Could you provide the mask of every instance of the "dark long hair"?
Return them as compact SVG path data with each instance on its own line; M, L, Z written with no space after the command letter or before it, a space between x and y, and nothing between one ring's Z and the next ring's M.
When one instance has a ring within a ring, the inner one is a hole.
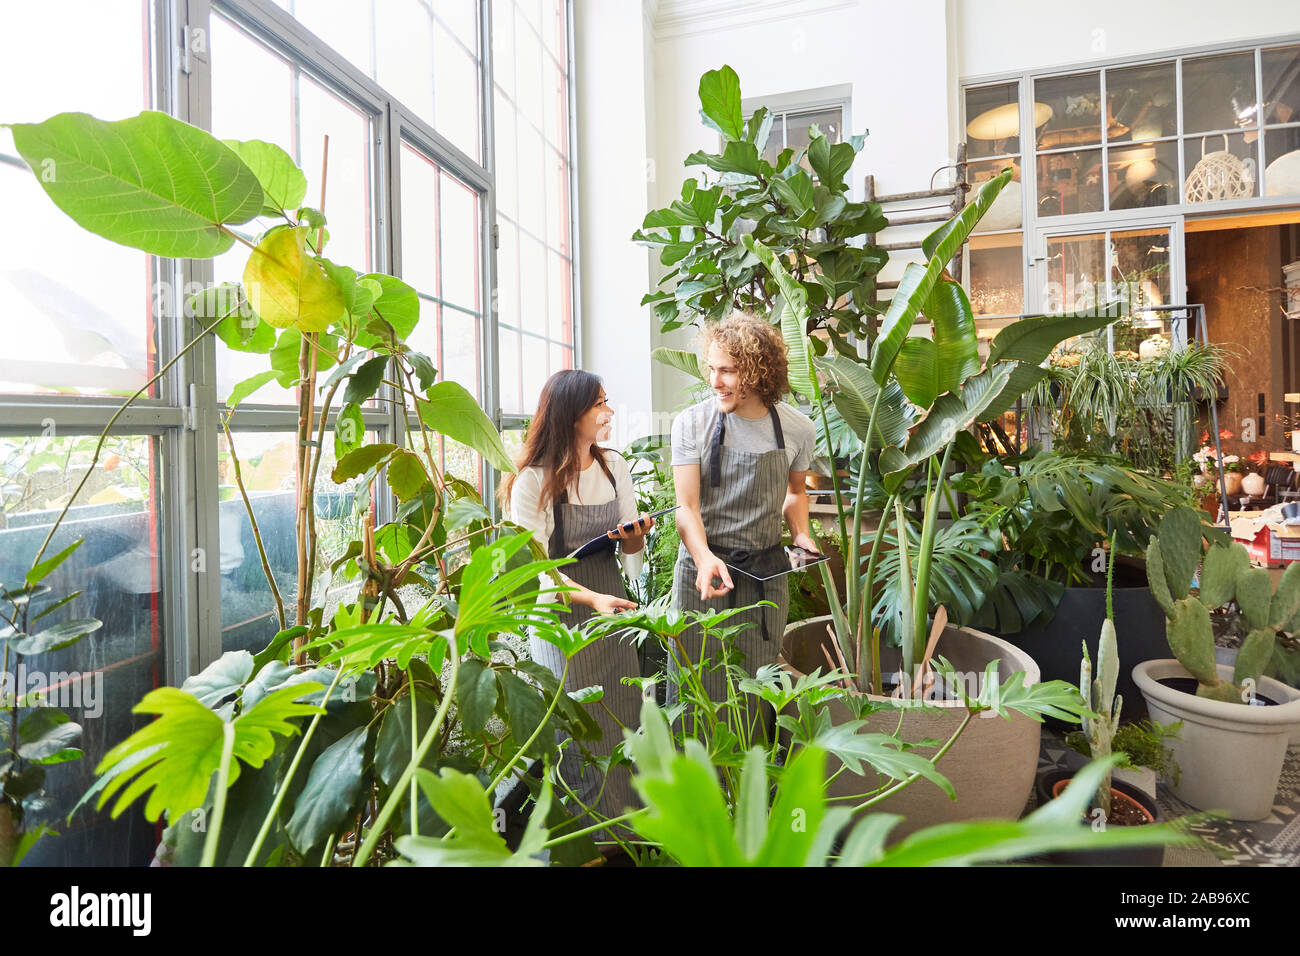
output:
M580 471L575 451L574 426L599 401L602 382L598 376L583 370L562 370L551 376L544 385L539 398L537 411L530 424L524 449L515 462L518 472L529 466L541 466L544 476L539 505L545 510L568 487ZM612 483L613 478L600 447L593 442L589 451ZM508 505L516 474L508 475L502 487L502 499Z

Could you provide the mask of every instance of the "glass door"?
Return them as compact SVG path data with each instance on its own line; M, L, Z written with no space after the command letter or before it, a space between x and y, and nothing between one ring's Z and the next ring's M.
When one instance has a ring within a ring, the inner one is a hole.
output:
M1112 222L1104 227L1079 227L1072 231L1041 228L1034 232L1027 251L1028 280L1027 291L1032 310L1046 314L1092 310L1117 301L1123 320L1107 328L1110 349L1125 358L1138 359L1144 340L1159 336L1172 345L1186 340L1185 316L1158 308L1186 302L1181 219L1127 223Z

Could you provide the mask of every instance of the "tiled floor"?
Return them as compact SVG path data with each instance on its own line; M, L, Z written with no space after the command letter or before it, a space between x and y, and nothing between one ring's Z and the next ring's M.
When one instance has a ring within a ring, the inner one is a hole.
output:
M1213 820L1194 825L1192 830L1213 846L1213 850L1202 849L1167 848L1163 866L1300 866L1300 750L1294 747L1288 751L1277 792L1272 814L1264 820L1252 822L1225 820ZM1076 766L1083 758L1067 747L1060 735L1044 728L1039 765L1039 771ZM1157 790L1157 800L1164 819L1171 819L1197 812L1174 796L1161 783Z

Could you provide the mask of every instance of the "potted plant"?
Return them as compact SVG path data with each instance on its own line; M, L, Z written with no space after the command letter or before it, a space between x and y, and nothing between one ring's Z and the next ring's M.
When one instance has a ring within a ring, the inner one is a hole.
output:
M824 564L820 568L831 610L829 637L826 619L792 624L784 639L786 659L795 670L826 665L825 653L854 675L856 693L883 692L886 668L907 675L897 683L909 697L930 661L932 594L939 505L949 494L946 476L955 436L978 422L997 418L1046 373L1039 365L1062 340L1103 327L1116 317L1104 309L1089 314L1035 317L1012 324L993 340L987 362L982 361L967 293L944 270L1012 175L1008 169L984 184L961 212L932 232L923 243L924 264L910 263L882 318L874 300L874 276L885 258L878 248L853 244L857 237L876 233L886 226L876 204L848 202L845 178L863 138L833 144L815 128L807 151L784 150L773 165L759 156L769 125L766 109L742 117L738 77L726 66L701 77L700 98L704 121L724 137L721 153L693 152L687 162L717 172L716 181L691 177L672 206L649 212L634 239L661 249L660 261L669 268L660 284L676 287L647 295L663 331L720 317L735 307L764 312L780 327L789 349L791 386L810 406L831 446L830 403L855 437L856 495L834 494L839 550L848 565L843 596ZM917 825L960 816L984 793L998 791L997 807L981 806L969 815L1015 816L1031 792L1040 726L1033 717L1016 715L1008 741L1002 721L980 720L947 757L950 773L963 766L974 778L954 776L959 806L939 796L941 817L927 818L905 802L922 791L899 793L897 809ZM938 627L939 655L983 684L1034 686L1039 674L1028 656L996 638L964 627ZM907 554L898 650L880 647L874 608L885 535L893 527ZM965 713L959 698L906 714L907 735L948 740ZM882 515L863 563L867 480L883 488ZM659 350L655 356L699 377L699 358L688 352ZM910 336L922 314L933 326L933 339ZM850 332L870 345L867 359L844 338ZM832 703L833 720L852 719L852 711ZM902 515L903 504L917 501L916 516ZM1069 686L1060 700L1077 699Z
M1300 628L1300 564L1289 564L1274 591L1268 570L1251 567L1247 550L1237 542L1203 545L1201 521L1190 508L1179 507L1163 518L1148 550L1148 574L1154 596L1167 616L1167 637L1176 659L1144 662L1134 670L1134 680L1146 698L1153 720L1165 722L1181 721L1184 726L1173 752L1182 771L1181 780L1170 789L1193 807L1226 811L1233 819L1254 820L1265 818L1271 811L1289 735L1300 719L1300 693L1261 674L1272 659L1278 632ZM1235 601L1250 628L1233 667L1216 663L1210 612ZM1194 578L1200 586L1191 594Z
M1114 753L1121 718L1122 696L1117 696L1116 689L1120 668L1113 608L1111 601L1115 550L1113 538L1107 578L1107 616L1100 629L1095 677L1087 646L1083 647L1079 689L1091 712L1082 716L1083 735L1089 755L1094 759L1107 757ZM1132 827L1155 824L1159 815L1155 795L1114 778L1111 772L1106 772L1098 786L1085 824L1102 831L1112 826ZM1147 847L1106 851L1098 850L1054 854L1052 862L1077 865L1160 866L1163 848ZM1040 801L1046 802L1057 798L1073 778L1073 771L1055 770L1039 776L1038 787Z
M211 865L378 864L394 857L393 842L404 835L448 830L417 781L419 769L453 765L480 769L498 785L522 758L549 759L560 739L591 737L592 717L548 669L521 657L510 643L532 629L572 650L572 636L536 583L558 563L537 558L529 536L491 518L474 487L445 473L435 452L442 436L463 443L502 471L513 468L498 432L474 398L454 381L440 380L430 360L405 343L419 321L419 296L396 276L360 273L322 255L328 235L324 211L303 205L306 177L280 148L261 142L226 142L159 112L111 123L77 112L12 127L16 147L34 171L57 161L59 176L36 176L54 203L87 230L163 258L208 258L241 243L250 251L242 282L205 289L188 301L175 327L189 330L183 348L125 404L145 394L189 351L213 334L228 348L267 356L268 368L233 388L220 423L229 437L239 402L272 379L299 390L294 536L296 584L282 597L231 441L231 476L243 502L273 603L279 631L261 652L229 651L178 687L161 687L146 695L134 712L158 716L111 749L96 768L99 778L82 800L118 816L143 795L147 820L167 823L159 861ZM50 708L18 718L31 701L15 700L5 749L17 752L0 773L0 862L15 861L45 829L28 811L46 765L73 758L77 726ZM69 644L99 623L43 616L67 603L51 601L44 579L76 546L48 555L80 485L50 529L21 586L6 590L5 662ZM318 476L324 484L387 482L398 502L393 521L376 527L369 489L335 496L326 512L355 507L364 511L332 566L319 545ZM409 446L367 441L361 410L387 382L386 399L410 408ZM318 475L329 442L338 462L329 476ZM557 803L552 825L578 829ZM83 487L107 442L108 428L99 438ZM563 847L583 847L570 831Z
M1227 495L1237 495L1241 493L1243 481L1246 470L1238 455L1228 455L1223 457L1223 475L1226 486Z
M989 631L1026 650L1039 665L1044 679L1074 680L1079 670L1081 644L1095 655L1102 622L1107 618L1106 559L1108 541L1117 557L1112 590L1118 618L1126 622L1120 653L1129 664L1169 655L1163 637L1162 612L1151 596L1142 564L1149 539L1160 517L1170 508L1187 500L1187 491L1175 483L1146 475L1118 458L1083 453L1039 452L1001 459L982 454L965 455L966 472L954 478L953 487L963 493L963 513L997 534L996 545L991 552L997 564L997 580L976 599L977 611L964 621ZM1144 702L1126 671L1119 676L1126 721L1144 717Z

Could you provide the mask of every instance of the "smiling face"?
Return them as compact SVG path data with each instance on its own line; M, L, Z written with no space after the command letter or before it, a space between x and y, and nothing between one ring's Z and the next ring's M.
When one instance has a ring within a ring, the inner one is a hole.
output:
M607 440L611 437L613 412L608 404L606 393L602 386L597 403L587 410L575 423L575 440L581 446L585 447L593 443Z
M739 413L744 417L759 417L765 408L761 398L744 385L735 358L715 342L710 346L706 360L709 383L715 394L719 410L724 413Z

